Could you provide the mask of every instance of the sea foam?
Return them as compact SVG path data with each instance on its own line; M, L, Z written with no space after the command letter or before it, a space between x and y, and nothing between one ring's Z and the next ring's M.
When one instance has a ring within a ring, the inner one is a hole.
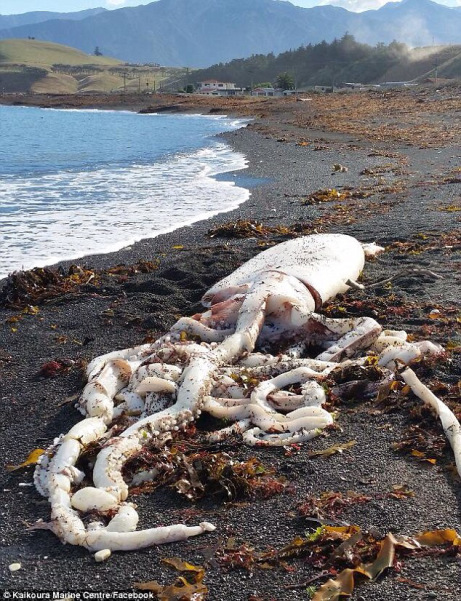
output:
M244 169L247 165L246 158L212 136L216 129L223 131L241 126L241 121L221 119L218 129L214 124L212 133L199 141L201 148L163 152L146 160L145 153L139 152L139 161L131 155L128 164L121 165L120 157L106 165L100 160L84 168L72 164L72 168L56 168L52 158L33 168L28 164L22 169L13 164L9 172L0 173L0 278L14 271L52 264L62 260L72 260L89 255L115 251L142 239L154 237L219 213L232 210L249 198L249 191L232 182L214 178L219 174ZM167 122L160 119L165 137L172 122L170 117ZM48 147L44 151L53 156L58 150ZM80 155L83 151L77 147L72 157ZM197 122L207 122L206 118L195 117ZM97 120L99 115L86 115ZM114 120L120 119L120 115L113 115ZM84 118L77 114L73 119Z

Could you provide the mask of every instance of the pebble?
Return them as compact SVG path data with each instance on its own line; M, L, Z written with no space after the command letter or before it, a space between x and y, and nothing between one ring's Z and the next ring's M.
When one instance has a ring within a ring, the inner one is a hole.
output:
M9 567L10 572L15 572L21 569L21 563L17 562L10 564Z
M102 562L108 560L111 555L111 550L109 549L103 549L95 553L94 557L97 563L98 562Z

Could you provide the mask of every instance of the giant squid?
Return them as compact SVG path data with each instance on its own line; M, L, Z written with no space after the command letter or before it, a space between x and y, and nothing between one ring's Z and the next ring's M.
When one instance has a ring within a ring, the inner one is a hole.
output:
M358 283L367 256L384 250L373 244L362 244L352 237L340 234L315 234L288 241L265 250L210 288L203 297L205 312L179 319L165 335L152 343L112 352L94 359L87 367L87 382L77 406L85 417L66 434L60 436L40 459L34 477L36 488L51 504L50 529L65 543L80 545L96 553L96 558L107 557L111 551L130 550L183 539L214 529L214 524L205 521L196 526L177 525L136 530L138 515L134 505L128 502L129 484L122 475L123 465L146 445L159 446L170 432L185 429L204 411L235 423L211 435L216 440L232 434L241 435L247 444L284 445L306 441L319 434L334 420L323 407L326 395L320 382L340 364L364 365L368 358L360 355L360 349L370 349L378 355L378 364L391 379L396 368L423 354L438 354L442 348L428 341L413 343L407 342L405 332L384 331L373 318L331 319L316 313L324 303ZM409 367L400 375L424 402L431 404L439 415L454 451L458 468L461 472L461 435L459 423L449 409L422 384ZM104 442L93 467L93 486L78 487L85 475L77 466L81 453L94 441ZM249 394L238 385L233 375L240 370L259 375L260 382ZM130 416L131 424L116 436L109 436L112 423L122 415ZM85 526L83 518L89 512L97 512L101 517ZM320 351L314 358L305 358L305 349L312 345ZM300 385L300 394L283 390L292 384ZM155 470L144 477L155 478Z

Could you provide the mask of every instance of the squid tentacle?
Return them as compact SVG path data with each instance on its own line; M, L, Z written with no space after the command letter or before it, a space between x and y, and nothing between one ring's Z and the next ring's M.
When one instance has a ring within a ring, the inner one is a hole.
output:
M319 234L293 240L264 251L210 289L202 299L211 308L201 315L181 319L163 336L152 343L106 354L91 361L87 369L88 380L77 407L86 417L52 445L38 463L34 478L37 490L51 501L52 529L63 542L83 546L107 557L107 551L129 550L179 540L214 530L215 526L205 521L196 526L175 525L136 530L138 517L135 507L126 502L130 488L122 473L126 462L147 445L164 445L170 432L185 428L205 411L216 417L234 420L232 425L203 437L212 443L238 434L248 445L281 446L307 441L318 435L333 422L333 417L322 407L326 396L321 383L332 370L350 365L363 365L368 358L348 359L362 349L371 347L379 355L378 364L391 368L418 355L440 353L442 348L429 342L408 343L404 332L381 331L381 326L371 318L331 319L315 313L323 303L355 284L363 268L365 251L374 254L382 249L373 245L365 250L355 238L338 234ZM407 369L401 375L419 397L436 409L455 452L458 468L461 472L461 430L450 411ZM72 492L74 486L82 481L83 474L76 465L82 452L93 442L108 440L96 458L93 471L93 484ZM327 339L326 349L313 360L302 356L310 343L318 343ZM279 345L286 353L271 355L254 351L258 346ZM157 469L138 473L130 484L159 476ZM101 519L85 526L82 514L98 511ZM188 334L200 337L201 343L183 340ZM120 417L132 423L120 432ZM284 390L293 384L299 385L295 393ZM114 424L118 436L111 436Z

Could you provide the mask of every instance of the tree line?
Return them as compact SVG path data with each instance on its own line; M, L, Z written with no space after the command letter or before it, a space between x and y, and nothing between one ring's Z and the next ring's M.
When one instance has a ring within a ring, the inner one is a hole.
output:
M276 85L282 76L289 79L292 88L316 85L330 86L345 82L377 83L381 81L388 69L394 65L408 59L410 51L406 45L395 41L387 45L382 43L372 46L357 42L352 34L347 33L329 43L324 41L314 45L310 44L275 55L271 53L266 55L257 54L245 59L235 59L227 63L221 63L194 72L195 80L200 81L211 79L235 82L242 87L256 87L262 82Z

